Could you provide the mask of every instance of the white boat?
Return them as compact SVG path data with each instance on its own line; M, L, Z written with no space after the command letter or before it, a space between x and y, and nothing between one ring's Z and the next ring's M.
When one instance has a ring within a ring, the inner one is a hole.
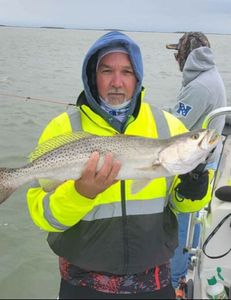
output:
M211 121L215 118L221 115L226 115L226 123L223 132L224 139L222 152L214 180L212 199L209 206L200 211L198 218L195 213L190 215L190 220L186 246L186 250L192 254L191 261L191 266L186 287L186 293L187 299L208 299L206 292L206 288L208 284L207 279L214 276L223 283L229 299L231 299L231 107L223 107L215 110L208 115L204 122L203 127L208 128ZM196 249L192 247L192 243L195 223L199 223L201 228L199 244ZM224 280L219 279L223 277Z

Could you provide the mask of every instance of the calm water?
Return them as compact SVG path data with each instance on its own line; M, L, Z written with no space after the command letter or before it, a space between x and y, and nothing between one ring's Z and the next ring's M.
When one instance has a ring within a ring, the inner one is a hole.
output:
M46 29L12 28L0 27L0 94L9 94L13 96L0 96L0 166L16 166L24 164L27 160L27 156L34 147L43 128L50 119L67 108L65 104L61 105L35 101L24 101L14 95L45 99L67 103L75 103L77 95L82 90L81 75L81 66L84 55L94 40L106 32L100 31L90 31ZM21 298L53 298L57 297L59 282L59 274L57 258L48 247L45 233L37 228L29 217L25 197L26 185L14 193L0 208L0 299ZM145 74L144 85L147 89L146 96L147 100L160 106L168 106L174 104L181 80L181 75L173 56L173 51L165 50L165 44L177 42L181 34L165 33L143 33L129 32L128 34L139 43L143 54ZM231 71L229 62L231 50L231 35L207 35L214 50L216 63L224 80L227 91L229 105L231 105Z

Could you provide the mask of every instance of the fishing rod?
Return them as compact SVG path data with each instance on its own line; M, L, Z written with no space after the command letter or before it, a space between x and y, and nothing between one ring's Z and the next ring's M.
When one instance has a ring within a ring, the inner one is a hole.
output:
M53 100L41 98L37 98L28 96L21 96L13 94L1 93L0 91L0 96L12 97L16 98L23 99L26 101L32 100L33 101L38 101L52 103L63 105L72 106L76 106L76 104L72 103L68 103L60 101Z

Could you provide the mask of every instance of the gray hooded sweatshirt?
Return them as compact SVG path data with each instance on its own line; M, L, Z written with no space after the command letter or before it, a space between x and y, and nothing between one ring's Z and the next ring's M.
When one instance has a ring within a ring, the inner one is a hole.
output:
M184 123L186 127L190 130L201 128L205 117L213 110L227 105L226 93L223 81L215 65L213 54L211 49L207 47L201 47L193 50L189 55L186 61L183 71L183 75L182 86L177 98L177 103L174 107L169 109L169 111ZM211 122L210 128L215 128L220 133L222 132L225 122L225 117L222 116L215 119ZM217 159L220 151L220 147L218 147L213 156L213 159ZM210 157L209 162L213 161Z

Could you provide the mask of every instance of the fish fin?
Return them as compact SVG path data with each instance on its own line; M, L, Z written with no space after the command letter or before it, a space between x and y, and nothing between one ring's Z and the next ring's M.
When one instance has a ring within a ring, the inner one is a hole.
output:
M48 140L38 145L32 152L29 157L29 161L33 161L45 154L59 147L69 143L74 142L77 140L84 138L91 137L95 136L95 135L85 132L81 131L78 131L74 132L70 132L65 134L59 135Z
M152 164L151 169L154 170L158 168L163 167L162 163L158 157L156 160L152 162Z
M148 167L137 168L138 170L143 171L150 171L154 169L150 166Z
M45 192L50 192L55 190L59 185L63 183L63 181L56 180L44 179L39 179L39 183L42 188Z
M157 168L162 167L162 165L160 161L159 160L158 158L157 160L153 162L151 166L140 168L136 168L143 171L152 171L156 169Z
M158 168L163 167L161 164L155 164L157 165L153 165L148 167L141 168L137 168L138 170L145 171L152 171Z
M149 184L153 179L144 179L140 180L135 180L132 182L131 189L131 193L134 194L138 193L141 190Z

